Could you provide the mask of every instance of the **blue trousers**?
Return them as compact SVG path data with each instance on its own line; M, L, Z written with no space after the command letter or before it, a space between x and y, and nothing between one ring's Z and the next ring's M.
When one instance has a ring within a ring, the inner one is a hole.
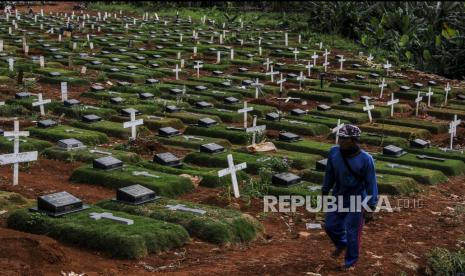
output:
M339 248L346 247L345 266L348 267L355 264L359 256L361 234L364 221L363 216L363 212L326 212L325 226L325 230L328 235L336 247Z

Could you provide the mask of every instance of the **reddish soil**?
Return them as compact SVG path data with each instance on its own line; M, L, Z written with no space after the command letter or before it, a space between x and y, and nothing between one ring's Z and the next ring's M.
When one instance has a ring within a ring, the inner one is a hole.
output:
M254 199L249 202L244 199L229 201L223 190L198 187L194 192L183 196L185 200L238 209L259 219L264 225L266 233L256 241L242 245L217 246L199 241L194 239L180 249L158 254L152 254L140 260L114 260L97 252L67 245L42 235L34 235L7 229L5 219L0 216L0 275L57 275L63 272L85 273L85 275L142 275L146 274L207 275L298 275L310 272L326 275L343 274L337 270L343 260L333 260L328 256L333 248L323 230L305 230L305 222L322 222L322 217L302 211L292 214L264 214L262 200ZM463 244L465 225L462 214L453 214L450 209L465 203L465 176L452 178L447 183L427 188L420 194L402 198L391 197L391 204L398 207L404 198L422 204L421 208L399 208L397 212L379 214L376 220L364 226L361 257L355 270L348 275L397 275L404 271L407 275L424 274L427 255L434 246L454 249ZM96 186L69 182L69 177L73 169L83 164L41 159L27 167L22 167L20 175L20 186L11 186L11 167L0 167L0 190L13 191L32 199L43 194L66 190L89 203L114 197L114 190ZM148 159L154 153L173 149L155 144L136 145L138 150ZM286 110L299 107L304 109L315 106L315 101L305 106L295 103L282 104L274 99L256 100ZM75 2L57 2L57 5L43 7L46 12L71 12ZM41 84L40 90L46 91L47 97L59 98L59 86ZM69 87L70 98L78 98L80 93L87 91L89 87L79 88ZM447 143L447 135L434 136L433 141ZM460 129L458 142L464 144L465 133ZM417 72L406 72L409 79L416 80ZM15 88L2 88L0 92L15 93ZM311 137L315 140L327 141L327 137ZM186 153L178 149L175 153L181 156ZM270 136L277 135L278 131L269 131ZM35 13L40 10L40 6L33 6ZM4 125L11 129L11 122ZM195 77L195 70L189 73ZM368 147L374 151L376 147Z

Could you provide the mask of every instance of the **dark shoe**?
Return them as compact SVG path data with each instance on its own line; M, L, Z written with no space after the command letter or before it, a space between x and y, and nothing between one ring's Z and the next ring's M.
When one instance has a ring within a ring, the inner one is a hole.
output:
M338 258L346 249L346 247L338 247L340 248L336 248L331 254L331 257L336 258Z

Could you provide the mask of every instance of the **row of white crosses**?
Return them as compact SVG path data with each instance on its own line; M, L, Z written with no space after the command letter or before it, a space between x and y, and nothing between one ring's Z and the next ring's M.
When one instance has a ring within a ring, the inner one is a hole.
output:
M15 120L14 123L14 131L5 131L4 134L5 137L13 137L13 154L8 154L0 155L0 165L14 164L13 173L13 185L18 185L19 175L19 163L29 162L37 160L38 156L38 152L36 151L28 152L24 152L20 153L19 151L20 137L25 137L29 136L29 131L19 131L19 121Z
M450 141L450 148L452 151L453 147L453 138L457 136L457 127L461 124L461 120L458 119L456 114L455 116L454 114L454 120L449 123L449 127Z

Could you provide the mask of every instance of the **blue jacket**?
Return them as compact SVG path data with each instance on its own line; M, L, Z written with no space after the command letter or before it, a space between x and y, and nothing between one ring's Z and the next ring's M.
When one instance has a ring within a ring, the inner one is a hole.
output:
M368 202L369 207L377 204L378 198L378 192L376 175L373 157L362 149L358 155L347 159L347 160L353 171L364 177L364 183L360 183L361 181L354 176L347 168L342 157L339 146L335 146L330 149L326 169L322 191L324 193L328 193L333 188L333 196L343 195L344 197L352 195L361 195L364 199L367 195L371 195L372 197Z

